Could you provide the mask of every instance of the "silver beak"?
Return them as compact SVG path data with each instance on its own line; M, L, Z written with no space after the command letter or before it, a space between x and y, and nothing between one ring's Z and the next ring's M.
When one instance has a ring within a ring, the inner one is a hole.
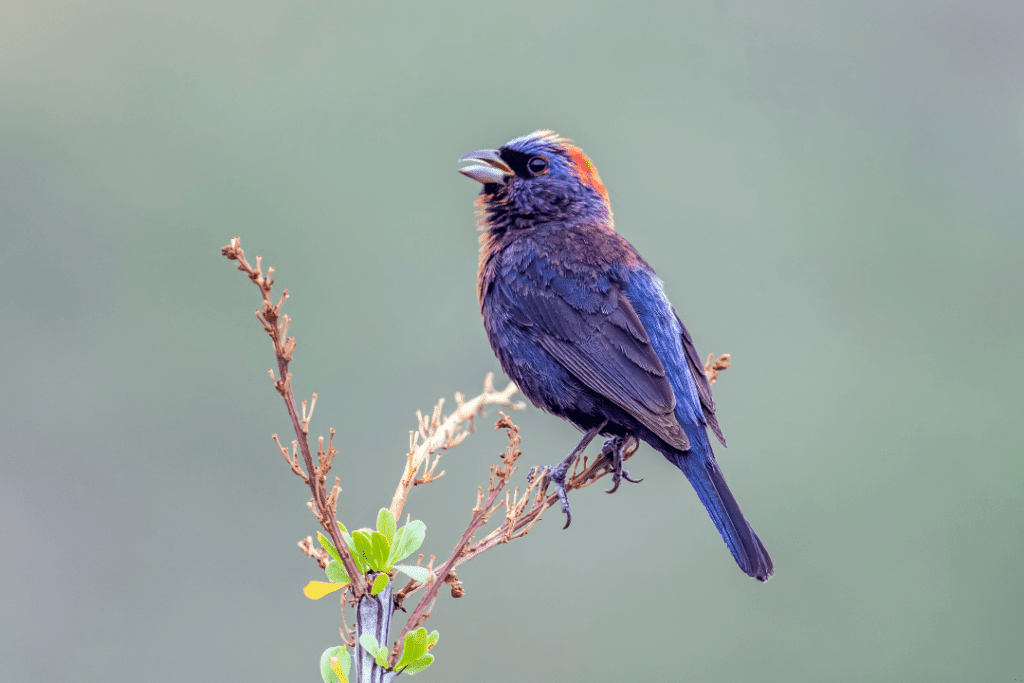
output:
M502 183L508 177L515 174L512 170L501 158L497 149L485 149L472 152L460 158L458 162L479 162L459 170L460 173L483 184L492 183Z

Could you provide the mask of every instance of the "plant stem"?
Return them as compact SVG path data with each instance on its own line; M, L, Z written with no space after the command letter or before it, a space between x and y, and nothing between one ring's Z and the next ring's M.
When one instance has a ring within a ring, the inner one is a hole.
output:
M388 647L391 620L394 610L394 604L392 586L390 582L377 596L366 593L358 600L356 612L355 648L356 652L355 683L390 683L399 673L381 668L375 658L360 643L361 636L365 634L372 635L382 647Z

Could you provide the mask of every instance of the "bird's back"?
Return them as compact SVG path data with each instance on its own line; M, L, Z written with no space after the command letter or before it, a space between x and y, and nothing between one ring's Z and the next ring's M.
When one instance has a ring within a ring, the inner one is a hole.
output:
M630 243L612 230L594 230L592 226L553 224L518 232L486 236L481 258L480 283L481 308L490 341L504 368L536 405L567 418L566 406L578 417L581 397L595 412L594 420L603 419L609 399L625 415L614 415L624 431L644 427L678 449L687 447L681 426L704 424L694 380L689 373L677 318L662 290L661 283ZM597 377L588 371L587 359L595 362ZM572 420L584 429L592 420Z

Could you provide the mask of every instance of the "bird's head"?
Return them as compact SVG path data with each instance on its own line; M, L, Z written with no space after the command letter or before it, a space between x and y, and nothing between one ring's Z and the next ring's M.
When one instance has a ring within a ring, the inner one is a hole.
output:
M600 221L611 225L611 213L607 193L593 164L580 149L551 131L541 130L512 140L499 148L479 150L463 156L459 162L472 162L470 166L460 169L461 173L483 184L479 203L485 207L487 227L510 229L530 226L540 222L567 221Z

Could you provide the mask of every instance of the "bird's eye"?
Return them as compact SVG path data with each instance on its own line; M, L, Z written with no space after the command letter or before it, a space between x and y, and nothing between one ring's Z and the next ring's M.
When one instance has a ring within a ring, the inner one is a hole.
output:
M548 162L543 156L534 156L528 161L527 166L528 170L534 175L539 175L546 171L548 167Z

